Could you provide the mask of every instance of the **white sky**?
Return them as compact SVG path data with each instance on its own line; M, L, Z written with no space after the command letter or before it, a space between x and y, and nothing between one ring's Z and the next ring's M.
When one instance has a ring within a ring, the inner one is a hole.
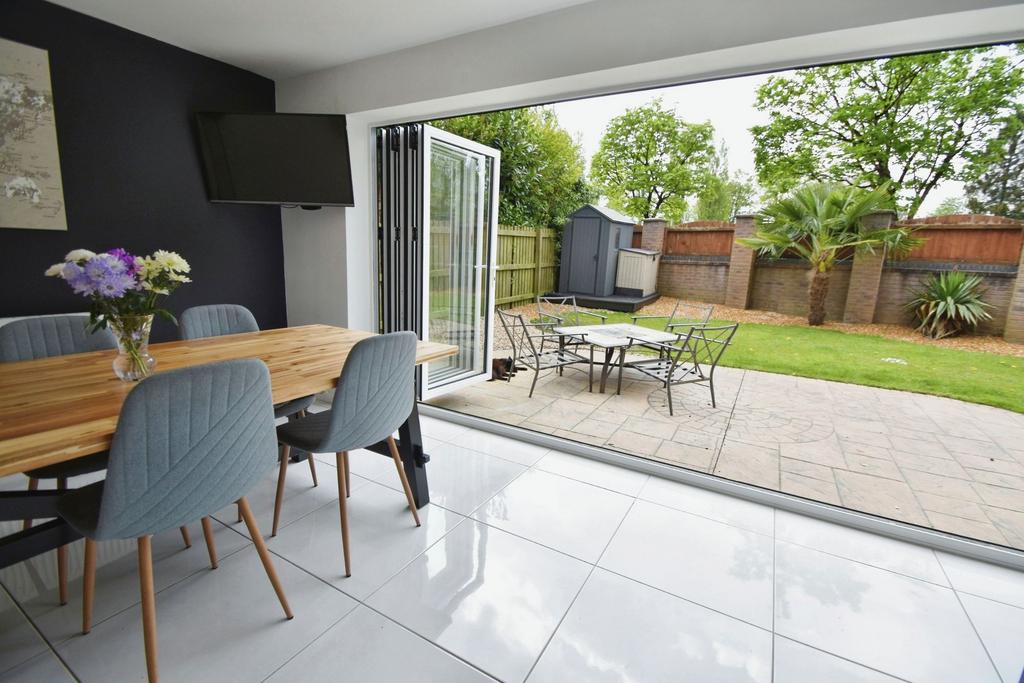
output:
M751 126L767 122L767 115L756 110L753 106L756 90L769 76L759 75L739 78L585 99L551 105L561 125L582 143L584 155L588 165L610 120L626 111L649 102L660 96L667 108L673 109L688 122L710 121L714 125L717 144L724 139L729 149L729 167L731 172L743 171L756 178L753 151L753 140L749 130ZM963 183L948 181L940 184L931 192L917 214L925 217L946 198L963 196Z

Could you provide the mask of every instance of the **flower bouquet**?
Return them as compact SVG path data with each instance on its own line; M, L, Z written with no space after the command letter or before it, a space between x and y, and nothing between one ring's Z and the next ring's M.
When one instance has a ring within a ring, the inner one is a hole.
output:
M81 248L67 253L63 262L55 264L45 271L47 276L59 277L67 282L76 293L89 298L90 302L89 330L93 332L110 326L117 340L118 355L113 364L115 374L124 381L136 381L150 374L157 361L148 354L148 342L154 315L159 315L177 324L174 315L158 305L160 297L169 295L182 284L189 282L190 265L176 252L157 250L151 256L138 257L121 248L98 254Z

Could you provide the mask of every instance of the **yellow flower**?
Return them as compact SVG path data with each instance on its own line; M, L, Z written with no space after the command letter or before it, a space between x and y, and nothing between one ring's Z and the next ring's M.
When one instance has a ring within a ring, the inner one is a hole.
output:
M63 263L58 263L51 266L45 271L45 276L54 276L61 277L65 263L61 262Z
M185 272L190 272L190 266L185 259L175 252L163 250L156 250L153 255L153 260L166 270Z
M95 252L85 249L75 249L67 253L65 257L65 262L79 261L89 259L95 256Z

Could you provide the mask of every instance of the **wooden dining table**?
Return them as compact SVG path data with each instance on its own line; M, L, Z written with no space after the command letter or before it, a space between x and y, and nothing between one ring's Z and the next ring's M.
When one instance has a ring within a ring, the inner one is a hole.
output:
M113 374L112 364L116 351L101 351L0 364L0 477L108 450L116 427L122 403L135 384L123 382ZM157 362L156 372L232 359L259 358L269 367L274 404L333 389L353 345L373 333L323 325L311 325L191 340L152 344L149 350ZM77 534L58 518L46 523L0 538L0 568L77 539ZM424 452L416 404L399 431L399 450L418 508L429 503L425 466L430 457ZM0 491L0 521L55 517L59 491ZM418 342L416 359L418 365L457 354L457 346L432 342ZM383 442L368 449L388 455L387 445Z

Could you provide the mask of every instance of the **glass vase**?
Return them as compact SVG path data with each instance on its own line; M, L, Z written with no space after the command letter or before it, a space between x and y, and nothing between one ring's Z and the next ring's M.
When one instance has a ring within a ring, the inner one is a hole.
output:
M149 353L148 344L154 315L126 315L108 321L117 340L118 354L113 363L114 372L122 381L131 382L141 380L151 373L157 362Z

